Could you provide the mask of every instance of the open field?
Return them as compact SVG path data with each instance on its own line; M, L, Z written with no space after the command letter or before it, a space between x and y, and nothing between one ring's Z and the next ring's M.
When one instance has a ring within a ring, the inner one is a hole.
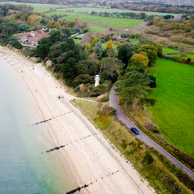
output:
M67 6L61 5L47 4L43 4L29 3L22 3L16 2L12 1L14 2L0 2L0 4L9 4L7 3L12 4L19 4L17 5L21 4L25 4L33 7L34 9L34 11L41 12L49 11L51 8L64 8Z
M134 28L136 27L144 21L141 19L135 19L121 18L117 18L103 17L90 15L77 13L71 12L60 11L56 11L56 12L49 13L47 14L51 16L56 14L59 15L64 15L64 14L68 15L62 18L68 20L73 20L76 18L82 20L83 22L87 22L95 24L98 24L104 26L112 27L127 28Z
M166 13L154 12L138 11L129 10L115 9L109 8L111 9L103 8L94 8L83 7L79 8L68 8L63 10L74 10L76 12L84 12L91 13L93 11L100 13L101 12L105 12L109 13L120 12L118 13L127 12L141 13L143 12L147 14L148 15L169 15L167 14L174 15L179 15L177 14Z
M157 84L157 88L153 90L152 94L149 96L156 99L156 102L154 106L149 106L148 110L153 120L158 127L161 132L166 140L179 149L193 156L194 156L194 130L193 132L194 125L194 121L192 117L193 114L194 104L194 67L192 66L180 63L165 59L159 59L155 65L150 70L153 75L156 76Z

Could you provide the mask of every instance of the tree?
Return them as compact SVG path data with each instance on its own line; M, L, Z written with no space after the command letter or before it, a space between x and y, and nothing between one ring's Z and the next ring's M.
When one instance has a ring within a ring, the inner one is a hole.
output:
M149 61L148 57L141 54L135 54L130 58L129 62L130 64L141 67L145 67L148 66Z
M106 80L112 80L110 81L115 82L117 79L118 75L120 75L120 71L121 71L124 65L121 61L116 58L106 57L108 58L103 58L101 61L100 71L100 75Z
M20 49L24 48L23 47L19 41L14 37L10 37L8 40L8 44L9 44L15 48Z
M116 90L119 94L121 98L121 103L130 106L132 105L135 99L138 101L142 99L145 99L146 96L151 90L149 86L150 82L149 76L147 70L141 71L140 70L138 67L134 66L128 66L126 74L122 77L122 79L117 82L116 85L117 86Z
M152 65L152 64L156 63L156 62L158 58L157 52L158 52L157 48L153 45L148 44L144 44L140 46L138 50L138 51L141 55L142 52L147 54L147 56L149 60L149 61L148 65Z
M112 40L109 40L107 43L106 48L108 49L112 49L113 48L113 44Z
M91 46L92 49L96 44L96 43L100 41L100 39L99 38L95 38L91 43L90 47Z
M125 65L125 67L127 67L129 59L132 55L132 49L129 45L125 44L126 45L123 45L119 47L118 48L118 59L120 59Z
M24 23L20 23L18 26L20 31L27 31L29 27L28 24Z

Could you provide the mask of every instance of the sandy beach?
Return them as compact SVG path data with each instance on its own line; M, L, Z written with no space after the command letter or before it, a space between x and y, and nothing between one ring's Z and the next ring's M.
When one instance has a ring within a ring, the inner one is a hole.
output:
M121 154L114 149L104 137L102 133L94 127L92 123L77 109L69 101L76 98L66 93L65 88L57 82L41 64L34 64L18 54L4 47L0 47L0 57L14 68L22 78L31 92L38 107L43 120L48 120L47 124L51 127L48 132L53 138L53 147L48 147L48 150L64 145L62 148L51 151L46 154L51 154L54 152L60 152L64 159L67 163L77 183L77 187L83 187L85 184L89 186L80 190L80 193L105 194L104 193L110 194L112 193L119 194L154 193L154 191L133 167L130 163L127 163L125 159L119 155ZM58 96L63 96L63 98L59 100ZM77 188L72 188L73 190Z

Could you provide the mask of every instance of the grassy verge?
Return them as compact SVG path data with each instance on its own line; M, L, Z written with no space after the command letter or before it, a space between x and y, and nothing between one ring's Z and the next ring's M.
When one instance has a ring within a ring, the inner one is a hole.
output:
M160 155L157 151L153 149L149 149L146 145L135 137L132 133L127 131L126 127L117 120L115 116L107 115L102 115L102 109L105 105L100 103L92 102L81 100L74 100L74 103L80 107L86 115L88 115L91 120L95 122L97 126L101 129L104 134L117 148L125 157L128 160L132 163L137 170L150 184L158 193L192 193L192 191L187 188L175 175L176 175L182 172L173 165L166 159ZM188 182L192 185L193 182L190 179L184 177L184 179L188 179L186 182ZM98 113L101 112L101 114Z

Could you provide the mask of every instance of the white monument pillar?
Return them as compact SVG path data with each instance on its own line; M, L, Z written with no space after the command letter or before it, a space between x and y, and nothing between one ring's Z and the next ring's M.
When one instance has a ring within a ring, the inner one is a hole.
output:
M95 77L95 87L97 87L99 85L100 77L101 76L97 75Z

